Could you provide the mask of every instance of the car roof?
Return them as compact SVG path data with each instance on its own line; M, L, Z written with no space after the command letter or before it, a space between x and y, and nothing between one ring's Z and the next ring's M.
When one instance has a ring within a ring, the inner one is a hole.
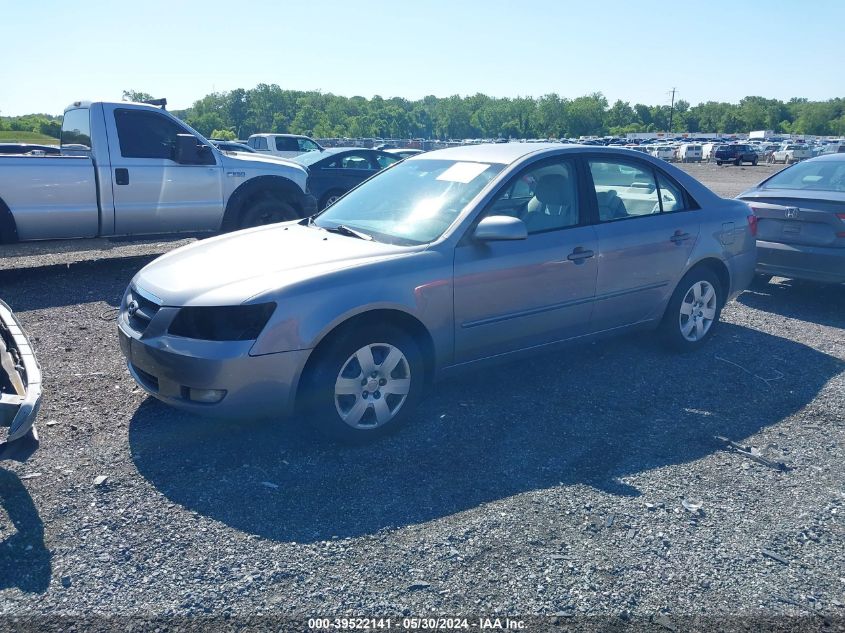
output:
M476 162L507 164L513 163L527 155L545 150L560 150L564 148L587 147L591 146L583 146L554 143L492 143L484 144L458 146L428 152L411 157L405 160L426 160L437 159Z

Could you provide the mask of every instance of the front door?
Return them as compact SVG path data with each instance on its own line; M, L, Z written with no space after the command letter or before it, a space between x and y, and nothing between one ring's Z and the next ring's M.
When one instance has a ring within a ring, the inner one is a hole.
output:
M165 114L157 112L119 108L114 111L114 125L110 127L110 150L112 158L112 183L116 234L146 234L218 230L223 215L222 167L214 153L207 154L206 164L186 165L173 161L177 135L191 133Z
M578 192L575 163L570 160L555 158L527 168L507 183L481 216L508 215L521 218L526 224L529 236L524 240L493 242L480 242L467 237L454 251L455 362L462 363L588 334L597 273L597 241L594 227L585 224L587 219Z

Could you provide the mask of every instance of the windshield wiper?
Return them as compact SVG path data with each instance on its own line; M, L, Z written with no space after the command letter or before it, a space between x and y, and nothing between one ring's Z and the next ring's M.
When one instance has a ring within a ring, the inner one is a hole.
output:
M373 241L374 237L364 232L354 229L342 224L332 227L321 227L328 231L369 241Z

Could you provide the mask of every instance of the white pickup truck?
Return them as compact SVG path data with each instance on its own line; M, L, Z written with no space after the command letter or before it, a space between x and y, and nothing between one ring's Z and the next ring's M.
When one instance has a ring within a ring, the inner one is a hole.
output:
M0 243L36 240L212 232L225 231L306 216L316 213L316 202L307 189L308 170L296 163L275 157L254 154L222 152L195 131L162 108L140 103L76 102L65 110L61 132L61 156L0 155Z
M792 143L784 143L777 149L770 154L770 163L782 163L786 164L798 162L811 157L812 153L810 149L804 145Z

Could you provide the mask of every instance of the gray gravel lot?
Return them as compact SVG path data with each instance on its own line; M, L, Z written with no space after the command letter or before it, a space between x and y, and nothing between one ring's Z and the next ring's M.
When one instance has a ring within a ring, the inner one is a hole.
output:
M649 335L629 336L480 372L438 386L404 430L372 446L352 448L318 442L296 420L219 422L179 413L145 396L127 374L118 348L112 316L130 276L153 257L143 255L0 271L0 296L12 306L32 337L44 374L46 392L39 419L42 446L25 464L3 463L0 477L0 615L271 616L406 615L547 616L530 630L602 621L605 630L635 621L667 631L689 617L798 617L806 630L838 630L845 617L845 287L820 287L780 280L745 293L723 311L723 322L706 350L687 356L668 355ZM734 195L774 171L771 167L692 165L685 168L723 195ZM788 468L784 472L727 449L714 436L725 436Z

